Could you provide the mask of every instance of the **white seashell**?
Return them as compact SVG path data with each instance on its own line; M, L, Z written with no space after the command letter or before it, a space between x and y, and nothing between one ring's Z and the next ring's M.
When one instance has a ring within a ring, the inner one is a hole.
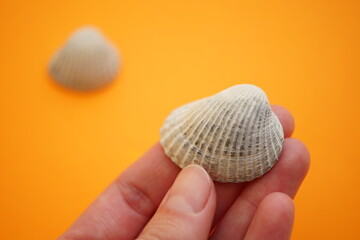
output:
M281 152L284 139L283 130L278 118L272 111L265 93L258 87L246 84L231 87L215 95L190 103L175 110L169 115L161 129L161 138L160 142L167 156L175 163L182 168L190 164L199 164L205 168L215 182L241 182L250 181L265 174L276 163Z
M51 61L49 68L49 71L53 78L59 83L70 88L78 90L90 90L95 89L107 84L115 78L118 72L119 66L119 57L115 47L103 37L100 31L93 27L84 27L75 32L69 39L65 46L57 52Z

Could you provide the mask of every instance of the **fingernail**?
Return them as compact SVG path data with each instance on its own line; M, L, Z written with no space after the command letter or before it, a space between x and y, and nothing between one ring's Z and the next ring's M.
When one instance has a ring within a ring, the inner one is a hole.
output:
M169 208L186 213L196 213L200 212L204 208L207 203L210 194L211 180L207 173L201 166L197 165L189 165L180 172L169 192L169 194L166 199L164 205Z

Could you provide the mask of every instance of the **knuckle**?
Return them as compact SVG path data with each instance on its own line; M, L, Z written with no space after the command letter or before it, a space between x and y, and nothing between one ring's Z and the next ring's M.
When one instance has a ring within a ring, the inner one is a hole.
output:
M308 149L305 144L301 141L297 139L292 139L294 147L294 152L293 150L294 158L295 158L297 162L299 167L301 167L302 172L305 176L308 171L310 166L310 154Z
M139 187L135 185L125 181L123 181L119 179L116 185L121 193L121 194L125 201L132 210L136 212L142 216L147 218L147 217L151 216L156 208L154 203L151 199L148 194Z

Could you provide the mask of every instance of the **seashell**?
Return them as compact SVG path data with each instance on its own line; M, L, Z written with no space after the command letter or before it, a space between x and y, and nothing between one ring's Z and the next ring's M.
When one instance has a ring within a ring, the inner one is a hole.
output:
M119 57L115 47L111 43L106 40L99 30L93 27L83 27L74 33L69 39L62 49L59 50L54 56L50 63L49 71L53 78L60 84L75 90L92 90L104 86L115 78L118 72L119 66Z
M283 129L277 117L272 111L265 93L258 87L247 84L242 84L231 87L212 96L192 102L173 111L166 119L160 131L161 135L160 142L167 156L176 164L182 168L190 164L198 164L204 167L214 181L223 182L241 182L250 181L261 176L271 169L277 161L281 152L284 139Z

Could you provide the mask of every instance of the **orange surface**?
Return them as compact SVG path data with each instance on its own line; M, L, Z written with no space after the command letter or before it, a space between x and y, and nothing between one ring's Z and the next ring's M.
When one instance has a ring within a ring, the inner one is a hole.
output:
M60 235L112 180L159 139L159 129L164 119L172 109L185 103L217 92L234 84L245 83L256 84L266 91L272 103L282 104L292 111L296 119L296 136L307 144L313 157L309 174L296 198L296 219L292 239L360 239L359 223L360 209L360 178L359 129L360 115L359 97L360 83L360 1L127 1L34 1L0 1L0 57L0 197L0 239L53 239ZM53 53L75 29L86 24L95 24L119 47L123 61L123 69L115 82L103 90L84 94L72 92L54 84L47 73L47 64Z

